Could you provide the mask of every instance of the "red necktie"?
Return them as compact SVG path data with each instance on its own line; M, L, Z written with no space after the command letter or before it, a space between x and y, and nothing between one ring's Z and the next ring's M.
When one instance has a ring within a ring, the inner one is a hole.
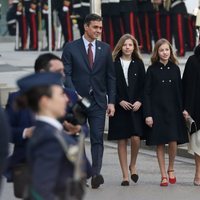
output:
M93 56L92 47L92 43L89 43L88 48L88 58L91 69L93 65Z

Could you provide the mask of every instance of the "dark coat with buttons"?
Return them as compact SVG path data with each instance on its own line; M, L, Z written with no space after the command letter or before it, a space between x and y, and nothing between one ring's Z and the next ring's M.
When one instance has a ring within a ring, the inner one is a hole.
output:
M153 119L153 127L151 128L147 127L147 144L150 145L166 144L172 141L176 141L181 144L181 143L185 143L188 141L185 123L182 112L183 111L182 102L182 94L180 69L177 65L169 61L166 66L159 62L153 64L148 68L146 76L144 92L144 114L145 118L151 116Z
M183 81L182 79L183 85L183 95L184 109L189 113L196 123L197 128L199 131L200 127L200 81L200 44L196 49L195 53L196 54L189 57L186 63L185 68L183 75Z
M132 60L129 66L128 73L128 86L127 86L124 75L122 66L120 60L121 59L117 59L114 64L115 64L116 75L117 91L117 95L115 107L115 113L114 117L110 118L109 121L109 125L108 140L124 139L129 138L134 135L138 136L142 136L143 134L143 128L142 107L136 112L124 110L119 104L122 100L129 101L127 102L133 103L137 101L141 102L142 104L143 98L143 92L144 84L145 70L144 65L142 61L138 59Z

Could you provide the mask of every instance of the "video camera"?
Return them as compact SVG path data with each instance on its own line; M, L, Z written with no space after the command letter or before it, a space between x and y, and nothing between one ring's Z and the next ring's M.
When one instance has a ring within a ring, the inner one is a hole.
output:
M86 109L88 109L89 108L91 104L89 100L88 99L84 97L85 98L83 98L79 100L74 104L69 104L68 108L67 113L64 119L65 120L74 125L82 125L86 123L87 119L86 113Z

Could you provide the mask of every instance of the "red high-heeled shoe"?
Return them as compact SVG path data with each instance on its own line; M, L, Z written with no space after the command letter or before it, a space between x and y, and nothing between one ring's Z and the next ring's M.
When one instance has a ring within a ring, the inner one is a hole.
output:
M160 186L168 186L168 181L167 177L162 177L161 180Z
M176 182L176 178L175 175L172 179L169 175L170 172L174 172L174 170L169 170L167 171L169 178L170 185L171 184L175 184Z

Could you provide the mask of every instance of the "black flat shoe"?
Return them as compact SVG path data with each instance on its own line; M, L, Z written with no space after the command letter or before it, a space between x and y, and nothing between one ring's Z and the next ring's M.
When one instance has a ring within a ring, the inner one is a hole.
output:
M121 186L129 186L129 181L122 181L121 184Z
M102 175L100 174L98 175L96 175L92 177L91 181L91 185L93 189L97 189L100 185L104 183L104 179Z
M131 176L131 180L136 183L137 183L137 182L139 178L140 177L136 174L132 174Z

